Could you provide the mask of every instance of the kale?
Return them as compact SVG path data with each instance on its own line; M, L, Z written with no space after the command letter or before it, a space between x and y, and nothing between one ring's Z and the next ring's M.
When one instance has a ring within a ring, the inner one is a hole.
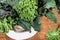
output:
M6 33L10 32L8 31L14 29L12 27L15 23L16 25L16 19L15 15L16 17L16 12L12 7L11 5L4 3L0 3L0 32ZM15 17L15 18L14 19L14 17Z
M56 30L49 30L46 34L46 39L49 40L60 40L60 36L58 31Z
M13 7L17 12L20 18L28 22L33 22L33 20L34 20L36 16L35 16L37 13L37 2L36 1L38 0L20 0L18 4L17 5Z
M10 4L8 5L14 6L19 3L20 0L0 0L0 2Z
M3 18L9 16L15 16L16 15L16 11L13 9L11 5L4 3L0 3L0 18Z

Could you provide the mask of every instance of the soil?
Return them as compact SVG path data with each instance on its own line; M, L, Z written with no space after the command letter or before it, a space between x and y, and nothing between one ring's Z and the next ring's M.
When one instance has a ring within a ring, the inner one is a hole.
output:
M5 34L1 33L0 33L0 40L14 40L10 38Z

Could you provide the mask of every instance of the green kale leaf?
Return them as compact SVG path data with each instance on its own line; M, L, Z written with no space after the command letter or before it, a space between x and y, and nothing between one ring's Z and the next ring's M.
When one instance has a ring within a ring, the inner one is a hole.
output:
M46 13L47 18L50 19L56 23L57 22L57 18L56 17L52 12L47 12L49 13Z

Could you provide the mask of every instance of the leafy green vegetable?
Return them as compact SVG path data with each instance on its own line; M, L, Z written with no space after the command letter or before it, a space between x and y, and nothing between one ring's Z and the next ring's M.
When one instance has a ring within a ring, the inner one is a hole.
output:
M7 33L10 31L8 30L12 30L12 25L14 24L14 20L10 17L6 18L6 17L2 19L0 19L0 32ZM7 19L10 18L10 21ZM13 21L12 22L12 20L13 20Z
M18 20L18 25L19 25L25 29L26 31L30 31L31 33L31 27L33 27L35 31L40 31L40 25L39 20L40 22L40 16L36 16L38 17L31 23L25 21L21 19Z
M47 8L47 9L56 7L56 3L55 0L44 0L44 5L45 3L44 7Z
M27 22L21 19L19 19L18 24L19 25L25 29L27 31L31 31L31 27L30 23Z
M8 31L14 29L12 27L15 23L16 25L16 22L14 18L15 17L16 19L15 15L16 17L16 12L15 11L11 6L11 5L4 3L0 3L0 32L6 33L10 32Z
M46 13L47 18L52 20L56 23L57 22L57 18L56 17L52 12L47 12L49 13Z
M4 27L4 32L5 30L4 34L5 33L9 32L9 27L7 25L7 19L5 17L4 20L2 22L2 27Z
M12 17L13 15L13 17L16 16L16 12L15 11L12 7L11 5L4 3L0 3L0 19L8 16Z
M13 7L17 12L20 18L24 20L29 22L33 22L33 20L34 20L36 16L35 15L37 12L36 8L37 10L37 5L36 7L37 3L36 0L20 0L18 4L17 5Z
M20 0L0 0L0 2L5 3L7 3L11 5L12 6L14 6L19 3Z
M12 27L15 23L16 24L15 20L10 17L7 18L8 21L6 21L10 23L6 24L9 26L9 29L12 29Z
M41 16L37 15L36 19L33 21L32 26L35 30L36 31L40 31L40 17Z
M60 40L60 25L59 28L56 30L49 30L46 34L46 39L49 40Z
M59 33L60 36L60 25L57 30Z
M49 30L46 35L46 39L49 40L60 40L60 36L58 31L54 30Z
M8 19L8 23L9 21L11 26L12 25L15 24L14 21L15 20L10 17L6 18Z
M0 19L0 32L4 32L4 28L2 27L2 23Z

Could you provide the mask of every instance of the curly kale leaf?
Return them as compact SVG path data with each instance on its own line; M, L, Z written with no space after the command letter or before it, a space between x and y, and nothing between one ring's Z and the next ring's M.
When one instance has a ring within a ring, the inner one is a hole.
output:
M54 30L49 30L46 34L46 39L49 40L60 40L60 36L58 31Z
M36 7L37 3L35 0L20 0L20 2L15 6L14 7L14 8L17 12L20 18L24 20L29 22L33 22L33 20L34 20L36 16L35 15L37 12L37 5Z

